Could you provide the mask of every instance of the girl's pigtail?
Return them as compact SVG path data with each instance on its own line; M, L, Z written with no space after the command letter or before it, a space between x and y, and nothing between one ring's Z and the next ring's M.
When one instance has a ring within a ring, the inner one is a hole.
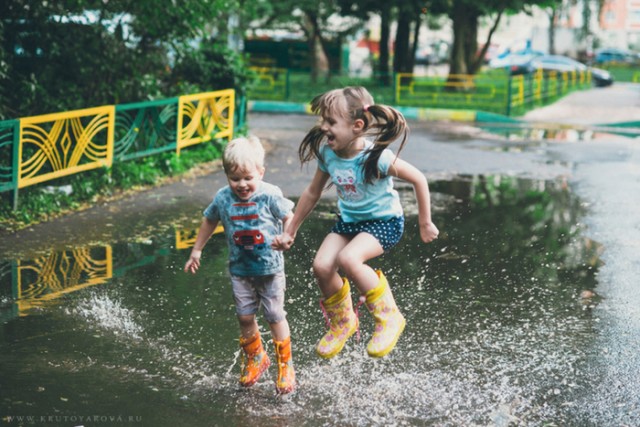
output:
M408 128L405 118L400 112L391 107L383 105L369 105L362 114L370 113L374 120L366 133L374 137L373 146L369 149L368 154L363 166L364 170L364 177L366 182L370 183L375 179L381 178L381 174L378 168L379 159L383 151L393 142L401 137L401 141L397 156L403 148L407 140Z
M321 160L320 149L321 143L325 135L322 131L319 125L315 125L306 135L300 145L298 152L301 165L315 159ZM312 99L310 105L312 113L317 115L321 114L321 106L323 105L326 94L320 94Z
M301 165L314 159L322 160L320 153L320 146L322 141L325 136L319 125L315 125L306 135L300 145L298 152Z

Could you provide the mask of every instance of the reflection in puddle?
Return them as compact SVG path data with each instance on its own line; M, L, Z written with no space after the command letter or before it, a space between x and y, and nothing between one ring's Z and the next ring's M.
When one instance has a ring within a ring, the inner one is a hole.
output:
M640 127L618 127L612 126L608 127L604 126L595 127L591 126L587 127L578 125L558 125L529 123L517 124L495 123L482 123L481 128L485 131L500 136L509 141L548 141L567 142L590 141L598 139L610 138L615 135L630 138L636 138L640 136Z
M320 205L300 231L295 247L287 254L287 304L300 390L285 399L274 398L274 369L250 391L237 386L239 367L238 328L227 275L227 249L222 236L214 236L204 251L202 269L194 276L181 272L198 224L179 225L164 235L57 253L33 260L6 261L1 264L3 329L0 356L0 376L12 394L1 402L3 414L117 414L140 417L145 425L168 426L183 425L210 425L213 418L222 425L444 425L583 424L590 418L578 404L598 382L598 373L588 368L587 359L598 356L593 325L596 297L580 297L595 290L600 247L582 235L580 203L561 181L523 180L498 176L470 176L451 181L433 182L434 220L442 232L439 240L426 246L419 241L417 211L410 193L404 194L407 222L404 240L391 252L376 260L374 267L385 271L408 323L395 351L381 361L367 357L365 347L373 326L368 312L361 315L362 343L352 339L341 355L328 361L317 359L313 346L323 331L323 320L317 301L319 294L309 268L316 249L333 222L330 205ZM267 327L260 316L261 326L268 340ZM270 340L266 348L273 354Z

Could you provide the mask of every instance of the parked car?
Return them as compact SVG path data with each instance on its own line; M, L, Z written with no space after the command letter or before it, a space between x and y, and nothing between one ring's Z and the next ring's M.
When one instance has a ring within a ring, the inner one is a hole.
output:
M595 50L594 63L599 64L608 64L612 63L627 64L637 64L640 58L637 54L631 51L621 49L613 48L604 48Z
M502 68L508 71L512 75L525 74L531 72L528 65L535 58L544 54L541 52L529 50L511 53L504 53L493 58L489 62L489 68Z

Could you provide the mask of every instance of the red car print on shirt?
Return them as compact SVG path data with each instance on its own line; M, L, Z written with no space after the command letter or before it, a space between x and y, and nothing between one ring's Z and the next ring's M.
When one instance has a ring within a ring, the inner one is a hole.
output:
M244 250L248 250L261 249L265 247L265 239L263 234L258 230L241 230L234 232L233 237L234 242L237 246L241 246Z

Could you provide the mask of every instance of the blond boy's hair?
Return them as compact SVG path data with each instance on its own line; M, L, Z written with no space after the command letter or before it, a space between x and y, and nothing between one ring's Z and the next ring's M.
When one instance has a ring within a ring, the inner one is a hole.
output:
M265 153L263 145L257 137L253 136L236 138L229 142L225 148L223 154L223 167L226 174L239 170L249 169L253 167L259 170L263 170Z

